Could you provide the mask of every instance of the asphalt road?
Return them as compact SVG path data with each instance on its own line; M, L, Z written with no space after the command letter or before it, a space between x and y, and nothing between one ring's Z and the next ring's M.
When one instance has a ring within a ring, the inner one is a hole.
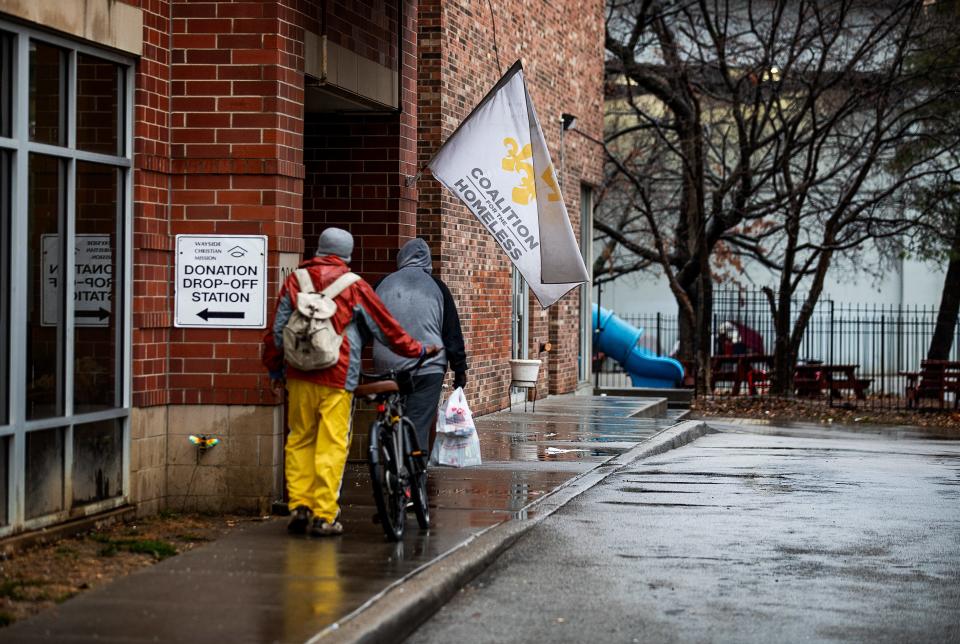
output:
M427 643L484 642L960 642L960 443L847 433L833 430L789 432L779 435L724 433L706 436L685 447L630 465L579 497L537 527L407 640Z

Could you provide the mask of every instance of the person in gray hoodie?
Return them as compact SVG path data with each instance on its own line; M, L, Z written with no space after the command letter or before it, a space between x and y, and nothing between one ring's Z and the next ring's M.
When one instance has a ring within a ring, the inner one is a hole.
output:
M400 249L397 259L398 270L384 277L375 287L376 292L391 314L412 337L426 344L440 345L444 349L424 362L413 378L414 392L407 399L406 414L415 425L421 449L429 450L430 431L434 423L445 373L449 365L454 374L453 388L466 386L467 358L457 308L446 284L432 273L430 248L423 239L416 238L409 241ZM377 340L373 352L374 366L378 373L413 368L418 360L399 356Z

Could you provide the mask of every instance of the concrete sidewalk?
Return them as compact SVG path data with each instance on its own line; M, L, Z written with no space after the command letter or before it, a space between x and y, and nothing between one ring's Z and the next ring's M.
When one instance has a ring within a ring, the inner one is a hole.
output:
M386 543L380 528L370 520L375 513L365 463L352 463L344 483L344 537L331 539L290 538L285 532L285 519L273 519L241 529L214 543L163 562L67 602L53 610L0 632L0 642L305 642L365 608L375 612L379 607L371 601L415 572L423 570L493 526L525 517L533 503L574 478L637 446L662 429L676 423L679 411L667 410L665 400L611 397L560 396L538 401L536 413L526 413L519 407L478 419L484 465L466 469L432 468L429 481L433 525L427 533L419 531L412 516L404 542Z

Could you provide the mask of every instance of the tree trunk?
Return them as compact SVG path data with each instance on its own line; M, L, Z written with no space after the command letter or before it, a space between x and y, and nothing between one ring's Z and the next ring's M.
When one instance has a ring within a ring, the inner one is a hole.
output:
M679 324L678 335L679 347L677 355L678 359L688 365L693 365L695 361L696 345L695 341L696 329L696 321L689 315L684 307L679 307ZM687 293L695 307L698 306L696 299L696 293Z
M778 395L791 395L794 391L794 376L796 360L796 351L792 349L791 336L792 330L791 325L794 271L794 267L801 228L799 212L796 208L792 208L788 215L785 228L786 236L785 254L779 284L779 290L774 304L775 296L771 291L767 293L772 311L775 331L773 377L771 384L771 393Z
M790 373L789 377L792 383L796 365L796 361L806 329L812 317L823 290L825 278L831 264L834 251L825 249L821 253L814 276L806 299L800 309L789 337L788 349L786 352L787 368ZM829 223L824 236L825 245L834 243L833 232Z
M698 280L697 289L699 299L697 313L696 346L697 375L696 388L698 394L707 394L711 393L709 385L711 379L712 329L712 278L709 270L701 273Z
M934 360L948 360L951 351L957 327L958 313L960 309L960 223L958 223L950 253L950 258L946 275L935 328L927 354L927 359Z
M795 368L795 358L792 354L790 346L791 327L792 299L790 293L781 291L778 296L778 301L774 315L774 327L775 331L773 377L771 384L771 393L778 395L790 395L793 390L793 372Z

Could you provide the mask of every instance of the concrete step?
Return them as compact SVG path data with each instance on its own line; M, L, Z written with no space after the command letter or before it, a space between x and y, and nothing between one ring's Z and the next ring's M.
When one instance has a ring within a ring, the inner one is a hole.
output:
M690 408L694 395L694 388L657 388L629 387L625 388L609 387L598 387L594 389L594 395L658 398L666 398L670 408Z

